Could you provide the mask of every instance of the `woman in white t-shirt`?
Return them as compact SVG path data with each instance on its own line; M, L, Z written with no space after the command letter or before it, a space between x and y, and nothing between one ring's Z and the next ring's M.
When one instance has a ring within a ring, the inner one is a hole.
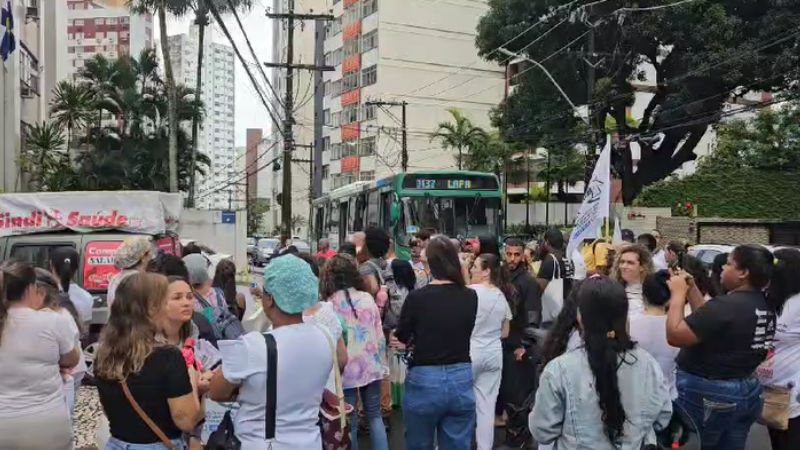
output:
M65 402L61 372L75 367L80 359L80 352L75 340L77 328L73 320L57 312L43 308L46 289L38 285L35 269L29 264L13 261L0 263L0 449L32 450L48 449L59 450L72 449L72 433L68 410Z
M322 448L322 442L318 421L323 392L333 365L334 356L331 349L335 345L322 327L303 322L303 311L315 304L319 297L319 282L306 262L290 254L273 259L264 272L263 308L273 324L273 330L269 333L274 337L277 350L275 416L275 437L268 440L266 435L267 401L266 395L267 377L267 349L264 336L258 332L251 332L236 340L222 340L218 342L223 361L212 377L209 397L216 401L231 401L238 388L237 400L240 406L233 419L236 436L246 450L305 450Z
M471 269L471 279L474 284L469 287L478 293L478 304L476 317L470 343L470 353L473 375L473 387L475 395L477 420L476 425L476 442L478 450L489 450L493 448L495 404L499 393L503 362L501 339L507 337L509 332L509 325L512 315L509 299L514 302L517 296L506 268L502 266L500 258L493 254L482 254L476 258Z
M662 370L666 386L672 400L676 399L678 394L675 382L676 372L676 365L675 361L680 349L669 345L667 341L666 330L667 313L666 308L670 298L670 292L667 282L670 277L669 271L664 270L649 275L644 279L643 286L644 311L640 314L629 316L629 333L631 337L642 348L655 358Z
M774 350L765 362L758 368L757 373L763 385L782 387L792 386L789 404L789 421L787 430L768 429L773 450L789 450L800 449L800 403L797 398L800 394L800 251L793 249L782 249L774 252L775 262L774 270L767 296L768 301L778 314L775 337Z

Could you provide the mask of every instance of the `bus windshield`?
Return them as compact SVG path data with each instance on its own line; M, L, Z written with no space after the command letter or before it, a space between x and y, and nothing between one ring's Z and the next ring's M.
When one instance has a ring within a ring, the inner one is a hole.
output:
M481 235L496 235L499 231L499 224L500 200L496 198L485 198L478 196L471 198L461 198L433 197L419 197L403 198L406 231L410 230L435 229L437 233L445 234L450 237L469 237Z

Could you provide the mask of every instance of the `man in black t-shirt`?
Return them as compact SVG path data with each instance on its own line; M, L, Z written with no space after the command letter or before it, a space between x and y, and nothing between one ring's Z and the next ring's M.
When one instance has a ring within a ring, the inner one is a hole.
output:
M697 428L705 450L743 450L750 427L761 414L761 386L754 374L756 368L765 360L774 338L776 318L774 311L768 304L764 292L770 281L773 265L773 255L761 246L739 246L731 254L721 277L728 294L704 302L702 294L684 272L677 272L669 281L671 296L668 312L667 337L669 344L682 349L676 360L678 368L676 379L678 394L677 405L686 412ZM687 299L691 304L692 314L683 319Z

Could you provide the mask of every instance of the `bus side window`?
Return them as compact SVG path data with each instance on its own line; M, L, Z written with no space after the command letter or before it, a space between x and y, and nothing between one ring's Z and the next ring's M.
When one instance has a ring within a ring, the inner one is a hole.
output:
M385 192L381 194L381 218L382 228L386 230L390 230L391 224L391 216L392 192Z
M367 211L366 218L367 226L379 226L379 195L377 191L373 191L368 193L368 200Z

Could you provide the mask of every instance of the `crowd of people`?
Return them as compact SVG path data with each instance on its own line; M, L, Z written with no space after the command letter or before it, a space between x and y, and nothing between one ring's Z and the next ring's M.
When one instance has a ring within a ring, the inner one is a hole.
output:
M767 424L773 450L800 449L800 250L741 245L706 268L678 241L665 242L659 233L622 233L625 243L588 239L567 256L563 233L552 228L535 244L510 237L501 246L495 237L454 240L425 229L410 238L411 260L396 258L392 238L382 229L368 228L334 251L324 239L313 256L286 245L269 262L261 280L244 292L236 286L236 268L230 260L213 265L201 252L187 251L180 257L157 251L146 238L130 238L116 252L115 263L121 271L109 283L110 317L102 331L91 371L81 351L92 312L92 297L73 282L80 255L69 247L52 251L48 270L18 261L0 262L0 449L71 449L75 391L90 371L102 405L105 449L200 449L205 438L214 449L359 449L359 434L368 433L372 450L389 450L390 414L398 407L403 413L405 449L493 449L496 427L503 427L508 446L583 450L676 448L695 438L703 450L742 450L756 420ZM230 408L210 437L202 434L210 402Z

